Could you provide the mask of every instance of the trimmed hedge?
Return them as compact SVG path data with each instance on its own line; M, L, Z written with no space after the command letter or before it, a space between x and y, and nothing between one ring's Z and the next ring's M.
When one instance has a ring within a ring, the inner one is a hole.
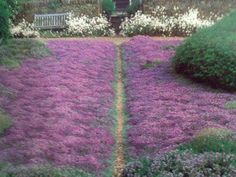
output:
M235 21L236 17L236 11L226 16L221 20L211 27L203 29L196 33L191 37L184 41L182 45L177 48L176 53L173 59L173 65L177 73L183 74L198 81L204 82L216 88L223 88L229 90L236 90L236 25Z

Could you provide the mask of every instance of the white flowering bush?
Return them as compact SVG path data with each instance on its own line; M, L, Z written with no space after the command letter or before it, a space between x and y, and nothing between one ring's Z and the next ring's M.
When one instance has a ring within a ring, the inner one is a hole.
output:
M115 35L115 32L112 28L111 30L111 25L110 23L105 16L100 15L96 17L89 17L85 15L83 15L79 17L74 16L72 12L66 22L68 26L68 34L72 36L80 36L84 37L89 36L111 36Z
M39 32L35 29L34 28L33 24L30 23L26 21L25 20L24 18L23 21L17 25L13 25L12 23L11 28L11 30L10 30L13 37L18 38L31 38L40 37L40 36Z
M121 29L121 34L125 36L132 36L140 34L153 35L176 36L188 36L197 30L201 28L213 25L215 17L214 14L206 19L200 16L198 9L188 9L186 13L181 13L178 7L174 7L173 13L168 15L166 8L162 6L158 6L152 14L143 14L139 10L135 15L130 18L126 18L122 23L120 27Z
M126 36L142 35L146 34L151 35L156 35L157 31L161 32L162 31L166 28L164 23L163 23L153 16L148 14L142 14L142 12L138 10L134 16L130 18L126 17L124 21L122 22L120 27L121 31L121 35Z

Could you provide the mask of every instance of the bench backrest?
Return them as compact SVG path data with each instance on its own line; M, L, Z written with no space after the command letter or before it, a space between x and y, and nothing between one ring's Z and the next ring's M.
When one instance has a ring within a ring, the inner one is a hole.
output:
M68 17L70 13L60 13L56 14L35 14L34 19L34 27L37 29L61 29L66 28L66 20Z

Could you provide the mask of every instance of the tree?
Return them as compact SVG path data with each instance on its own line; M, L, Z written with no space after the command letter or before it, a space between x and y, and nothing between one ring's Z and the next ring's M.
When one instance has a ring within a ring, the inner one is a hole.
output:
M4 42L6 42L10 35L10 27L9 22L10 14L9 7L6 1L7 0L0 0L0 27L1 25L0 30L0 39Z

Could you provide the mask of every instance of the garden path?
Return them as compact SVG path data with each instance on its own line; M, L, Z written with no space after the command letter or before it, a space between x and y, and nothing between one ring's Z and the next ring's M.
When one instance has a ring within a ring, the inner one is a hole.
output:
M114 176L118 176L117 177L121 176L122 172L124 168L125 161L124 154L124 129L125 120L124 119L124 107L123 96L125 91L124 90L123 64L120 47L117 47L117 72L116 85L117 83L116 92L116 107L117 119L116 138L116 146L114 172Z

